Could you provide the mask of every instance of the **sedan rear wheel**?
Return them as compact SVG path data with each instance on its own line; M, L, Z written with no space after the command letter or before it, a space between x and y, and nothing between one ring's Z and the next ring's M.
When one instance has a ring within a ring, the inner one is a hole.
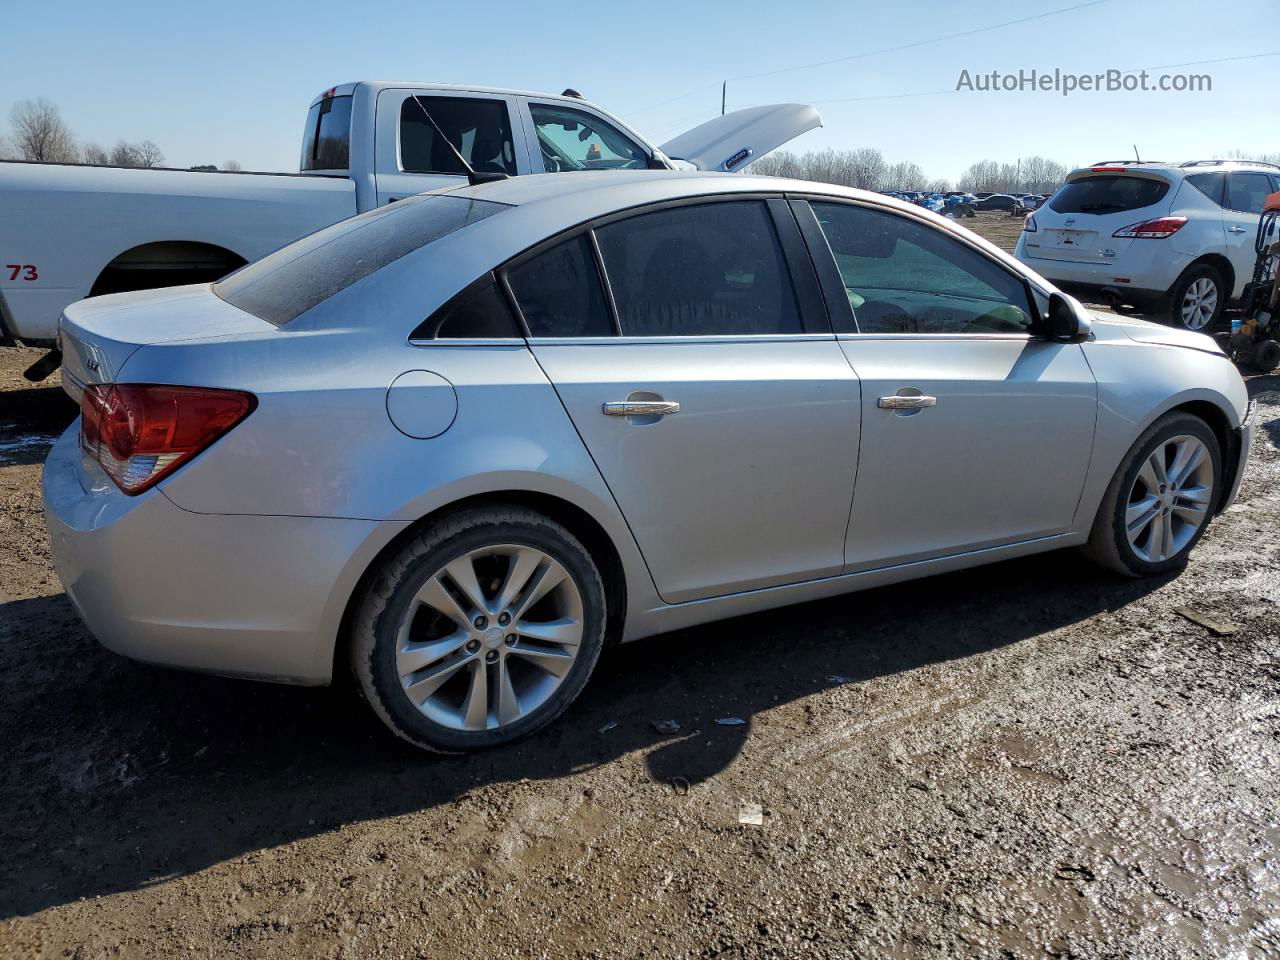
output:
M1158 420L1131 449L1106 491L1085 552L1102 565L1128 576L1149 576L1181 567L1211 518L1221 480L1221 451L1217 438L1205 422L1190 414L1172 413Z
M583 688L604 644L605 596L599 574L589 553L566 528L537 513L514 507L471 511L454 516L409 543L383 567L362 604L352 639L353 666L365 698L393 732L423 748L449 752L499 745L532 733L558 716Z

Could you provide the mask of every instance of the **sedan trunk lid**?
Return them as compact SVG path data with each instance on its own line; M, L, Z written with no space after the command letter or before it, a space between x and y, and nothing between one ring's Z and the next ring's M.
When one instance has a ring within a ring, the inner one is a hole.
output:
M61 318L59 328L64 390L79 403L85 385L116 382L129 357L143 345L189 340L202 340L276 331L276 327L209 294L205 284L91 298L69 305Z

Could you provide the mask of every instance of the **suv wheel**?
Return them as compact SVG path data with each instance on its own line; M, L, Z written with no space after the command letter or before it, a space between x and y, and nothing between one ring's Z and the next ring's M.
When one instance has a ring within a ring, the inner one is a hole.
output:
M1167 312L1169 322L1197 332L1212 330L1221 318L1226 301L1226 293L1223 278L1218 270L1208 265L1202 264L1190 268L1181 276L1170 291Z
M1204 421L1190 414L1173 412L1157 420L1135 443L1115 474L1102 501L1084 553L1097 563L1129 577L1152 576L1180 568L1206 529L1214 507L1222 477L1221 454L1218 438Z
M354 622L350 644L351 662L361 693L378 716L396 734L422 749L457 752L506 744L544 727L562 713L583 689L605 643L606 603L602 580L590 554L567 528L532 510L511 506L471 509L440 521L385 561L370 584Z

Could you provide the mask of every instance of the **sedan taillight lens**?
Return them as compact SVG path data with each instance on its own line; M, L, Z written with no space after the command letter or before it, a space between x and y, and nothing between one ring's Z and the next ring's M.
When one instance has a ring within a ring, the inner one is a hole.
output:
M199 453L251 413L257 403L254 395L240 391L178 386L135 384L87 386L82 397L81 447L97 461L126 495L140 494Z
M1113 236L1119 238L1151 238L1160 239L1169 237L1180 229L1188 222L1187 218L1178 216L1154 219L1133 224L1115 231Z

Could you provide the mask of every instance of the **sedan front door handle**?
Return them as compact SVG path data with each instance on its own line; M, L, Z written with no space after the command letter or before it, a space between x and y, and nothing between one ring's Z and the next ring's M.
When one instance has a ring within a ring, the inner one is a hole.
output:
M608 416L662 416L678 413L680 409L680 403L671 401L629 401L612 401L603 403L603 413Z
M878 403L879 408L898 410L918 410L930 407L936 406L937 400L934 396L918 395L894 395L879 398Z

